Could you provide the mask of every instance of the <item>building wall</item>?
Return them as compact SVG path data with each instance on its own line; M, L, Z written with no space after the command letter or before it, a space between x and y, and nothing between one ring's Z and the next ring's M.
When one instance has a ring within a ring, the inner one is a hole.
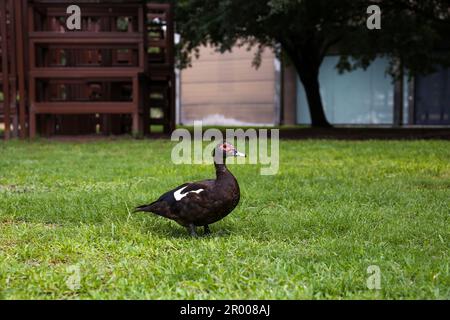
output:
M245 125L272 124L276 123L279 97L277 97L277 70L273 53L267 50L263 54L261 67L257 70L251 65L256 51L248 51L244 48L234 48L232 53L226 53L222 54L215 52L213 48L202 47L200 51L200 58L193 61L193 67L181 71L181 90L180 123L190 126L194 120L201 120L207 125Z

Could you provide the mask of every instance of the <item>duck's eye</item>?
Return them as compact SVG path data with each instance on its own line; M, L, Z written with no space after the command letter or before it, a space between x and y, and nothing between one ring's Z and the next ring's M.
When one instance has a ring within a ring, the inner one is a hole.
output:
M222 148L225 150L229 149L227 148L229 147L225 144L221 146L223 147Z

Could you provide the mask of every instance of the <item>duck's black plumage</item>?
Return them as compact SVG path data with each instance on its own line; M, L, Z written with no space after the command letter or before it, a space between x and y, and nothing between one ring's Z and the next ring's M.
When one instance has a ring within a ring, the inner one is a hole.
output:
M138 207L135 211L150 212L175 221L189 230L192 235L196 235L195 228L201 226L205 227L205 232L209 234L209 225L214 223L224 218L234 210L240 201L240 189L236 179L227 168L225 162L226 156L238 156L242 155L231 145L226 143L220 145L215 149L214 158L214 162L216 170L216 180L207 180L184 184L164 194L156 201L150 204Z

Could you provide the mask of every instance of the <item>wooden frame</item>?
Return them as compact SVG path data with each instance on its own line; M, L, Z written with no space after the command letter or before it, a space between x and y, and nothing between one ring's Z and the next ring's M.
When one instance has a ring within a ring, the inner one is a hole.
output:
M163 123L166 133L175 128L174 29L172 7L167 4L149 4L139 0L102 2L80 1L76 3L82 7L83 31L66 31L63 24L67 6L73 2L62 0L0 0L0 15L10 17L10 24L4 18L0 20L2 69L7 71L0 74L0 84L5 87L5 103L0 104L0 114L6 121L5 139L11 136L10 127L19 132L21 138L32 137L45 132L51 134L55 132L55 125L58 121L65 126L77 126L76 121L60 121L62 117L84 115L98 119L87 122L102 126L104 132L126 132L116 129L125 127L137 134L149 133L150 124L158 122ZM167 90L164 104L164 120L150 119L151 100L149 94L156 84ZM160 60L154 60L148 48L161 48ZM68 127L65 132L86 132L84 128ZM70 92L69 99L53 99L64 93L63 89ZM110 88L120 88L126 96L125 100ZM85 92L95 92L101 99L89 100L90 94ZM155 27L152 20L157 18L163 23ZM158 32L149 34L149 28ZM116 128L110 130L112 122Z

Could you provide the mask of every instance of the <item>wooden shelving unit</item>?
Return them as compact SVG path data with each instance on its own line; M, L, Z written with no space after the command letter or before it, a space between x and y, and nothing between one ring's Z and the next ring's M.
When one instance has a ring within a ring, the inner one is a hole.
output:
M30 136L34 137L38 131L37 115L59 115L53 118L54 124L46 134L53 134L59 130L73 132L75 128L64 128L63 123L67 127L69 122L76 126L79 121L67 121L71 117L61 115L70 115L84 119L89 128L80 128L81 133L96 133L99 128L103 133L108 134L107 126L114 114L130 115L132 120L131 132L136 133L143 132L139 77L145 70L144 21L144 9L140 1L129 1L122 3L84 3L82 15L82 31L67 31L64 24L67 4L65 1L48 3L34 1L28 8L29 42L29 60L30 64L29 81L30 105ZM49 125L41 126L40 131L49 130ZM122 91L122 95L115 94Z
M0 0L0 88L5 101L0 101L0 121L5 123L5 137L11 137L11 129L24 138L28 135L32 138L38 135L121 134L149 134L152 125L162 125L166 134L175 128L175 112L174 37L172 9L168 4L149 4L145 1L136 0L120 1L95 1L81 0L76 2L82 10L81 30L71 31L66 28L67 8L74 1L58 0Z

